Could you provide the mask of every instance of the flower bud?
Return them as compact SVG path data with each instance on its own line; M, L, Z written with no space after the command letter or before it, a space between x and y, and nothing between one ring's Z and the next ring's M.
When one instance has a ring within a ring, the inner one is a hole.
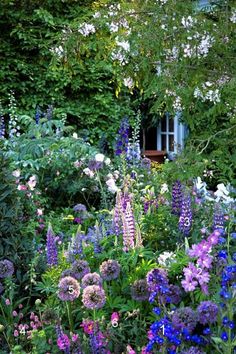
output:
M39 306L41 304L41 300L40 299L36 299L35 304L37 306Z

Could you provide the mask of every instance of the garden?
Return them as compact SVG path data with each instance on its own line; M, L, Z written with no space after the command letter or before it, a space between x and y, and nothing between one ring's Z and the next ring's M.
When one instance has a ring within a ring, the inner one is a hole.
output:
M0 26L3 38L0 48L1 77L0 100L0 354L218 354L236 354L236 102L235 91L236 9L234 1L179 1L173 0L115 1L31 0L3 0L0 6ZM155 130L154 143L162 147L164 159L161 164L145 155L145 144L150 147L151 131ZM179 140L179 128L184 126L185 135Z

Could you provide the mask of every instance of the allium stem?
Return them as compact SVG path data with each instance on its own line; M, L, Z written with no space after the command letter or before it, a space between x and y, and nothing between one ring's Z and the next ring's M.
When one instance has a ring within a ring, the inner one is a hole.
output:
M71 303L72 302L66 301L66 305L68 317L69 322L70 332L74 333L73 332L73 319L72 314Z

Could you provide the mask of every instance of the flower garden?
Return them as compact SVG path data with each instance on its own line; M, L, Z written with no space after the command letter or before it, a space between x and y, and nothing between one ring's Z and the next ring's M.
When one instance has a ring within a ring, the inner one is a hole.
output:
M159 165L140 155L135 129L133 133L133 140L129 140L129 120L124 119L116 136L113 158L106 156L76 136L63 136L63 131L51 133L42 138L42 131L46 131L47 123L33 124L28 133L3 142L5 153L2 160L1 214L5 213L2 226L8 236L4 241L4 256L0 262L1 294L0 323L1 353L183 353L187 354L220 353L234 353L236 347L235 324L236 236L235 191L230 185L218 184L215 191L210 190L200 177L184 178L181 165L167 160L163 165ZM32 128L35 136L32 141Z
M2 0L0 6L0 223L0 354L236 354L236 67L235 63L236 41L236 9L234 0L124 0L120 1L102 0Z

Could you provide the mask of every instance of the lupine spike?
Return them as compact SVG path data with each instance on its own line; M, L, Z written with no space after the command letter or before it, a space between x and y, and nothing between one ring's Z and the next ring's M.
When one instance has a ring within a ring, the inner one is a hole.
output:
M5 137L5 125L4 118L0 113L0 139L4 139Z
M122 194L119 190L117 193L116 199L116 203L113 212L113 222L112 220L113 228L114 232L116 236L122 234L122 208L123 210L122 203Z
M40 116L41 114L39 106L37 106L35 115L35 119L36 125L38 125L40 120Z
M78 258L83 258L83 246L81 229L81 225L79 225L79 226L76 233L72 238L71 242L69 246L68 253L68 258L69 262L72 262L76 260L76 256L80 257Z
M219 206L216 206L215 211L214 209L213 222L213 231L218 230L224 230L224 225L225 223L224 218L224 214L222 210Z
M190 232L192 224L192 214L191 201L191 197L189 193L188 195L187 195L183 197L182 206L181 212L179 220L179 230L186 236L188 236Z
M102 252L102 248L100 244L101 238L102 240L102 235L100 230L98 222L97 221L94 227L95 228L94 239L94 253L96 253L97 254Z
M127 152L127 148L129 139L129 130L130 130L129 126L129 122L127 117L125 117L121 122L120 128L118 132L118 135L116 139L116 146L115 153L116 155L120 155Z
M178 180L173 184L172 193L172 213L176 215L180 215L182 207L183 193L183 189L180 181Z
M56 266L58 263L58 254L55 237L51 224L49 222L46 239L47 239L46 243L47 255L47 263L49 267Z
M127 205L125 212L124 211L122 216L123 228L123 250L125 251L129 251L129 250L134 248L135 230L135 224L133 212L130 202L128 202Z

